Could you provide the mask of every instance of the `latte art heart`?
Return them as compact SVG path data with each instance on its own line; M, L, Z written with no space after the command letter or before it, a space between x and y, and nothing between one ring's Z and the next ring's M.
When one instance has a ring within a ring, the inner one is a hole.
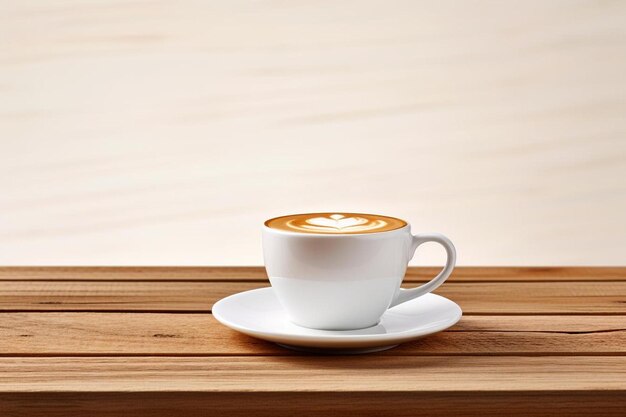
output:
M343 213L314 213L308 214L286 216L273 219L266 222L267 227L288 231L304 233L329 234L349 234L382 232L397 229L406 226L407 223L399 219L385 216L365 214Z
M318 217L306 220L306 224L307 223L313 226L324 227L329 227L338 229L342 229L347 227L360 226L368 223L369 221L367 219L360 217L349 217L347 218L342 215L333 215L329 218L325 217Z

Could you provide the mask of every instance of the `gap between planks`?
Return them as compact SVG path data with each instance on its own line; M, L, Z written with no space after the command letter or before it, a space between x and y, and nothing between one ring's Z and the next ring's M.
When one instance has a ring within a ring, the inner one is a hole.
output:
M176 281L199 282L207 281L246 282L266 281L267 277L264 268L259 266L246 267L61 267L0 267L0 281L46 280L73 281ZM532 282L537 281L546 282L550 281L561 282L594 281L626 281L626 267L467 267L459 266L455 270L449 281L478 282ZM408 267L404 282L422 282L435 276L441 267Z

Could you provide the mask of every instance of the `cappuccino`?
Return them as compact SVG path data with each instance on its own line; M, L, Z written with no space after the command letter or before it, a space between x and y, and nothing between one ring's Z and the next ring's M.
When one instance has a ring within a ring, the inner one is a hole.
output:
M279 217L268 220L264 223L268 228L289 232L312 234L359 234L384 232L403 228L408 224L404 221L396 218L381 215L354 213L342 213L331 212L327 213L318 213L298 214Z

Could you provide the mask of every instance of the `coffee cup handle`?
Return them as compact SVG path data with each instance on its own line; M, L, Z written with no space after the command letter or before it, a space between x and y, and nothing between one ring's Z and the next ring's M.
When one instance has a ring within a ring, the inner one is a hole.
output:
M454 268L456 260L456 251L454 246L450 240L442 234L436 233L426 233L422 234L413 235L410 251L410 258L412 258L420 245L426 242L435 242L441 244L444 248L447 254L446 265L436 277L427 283L416 288L408 289L400 289L395 299L389 307L393 307L407 301L412 300L433 291L446 281L451 274Z

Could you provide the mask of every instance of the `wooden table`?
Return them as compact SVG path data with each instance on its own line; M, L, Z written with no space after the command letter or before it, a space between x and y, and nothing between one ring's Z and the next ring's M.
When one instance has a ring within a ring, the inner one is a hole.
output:
M0 267L0 416L44 415L48 416L209 415L219 412L234 415L331 415L353 411L363 415L477 415L483 416L584 414L623 415L626 404L626 268L458 268L448 283L436 291L460 304L465 314L460 323L447 331L382 353L359 356L313 356L297 353L237 333L220 325L209 313L214 302L227 294L268 285L263 268L212 268ZM406 282L422 281L436 272L432 268L409 269Z

